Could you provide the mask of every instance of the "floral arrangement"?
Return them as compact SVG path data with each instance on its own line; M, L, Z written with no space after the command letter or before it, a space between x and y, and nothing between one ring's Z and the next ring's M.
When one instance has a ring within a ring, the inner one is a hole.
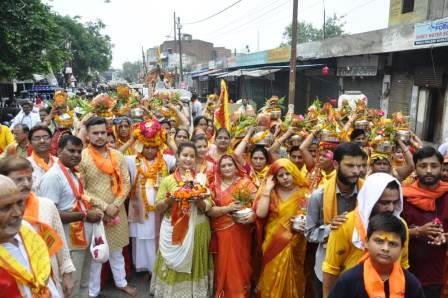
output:
M269 99L267 99L265 105L258 111L261 113L269 113L275 111L281 111L281 106L284 103L285 99L284 97L280 98L277 96L273 96Z
M397 112L392 114L392 120L393 124L398 128L396 129L405 130L409 130L409 124L407 118L401 113L403 112Z
M190 206L190 201L198 197L206 195L208 192L207 188L198 183L197 183L192 180L189 180L185 182L183 181L179 182L179 186L172 194L167 192L167 196L173 196L177 202L180 206L183 213L185 214L189 212Z
M232 192L232 196L235 200L236 202L240 203L243 207L247 207L247 208L252 206L252 197L250 192L245 185L241 187Z
M65 91L59 90L55 92L54 96L53 107L58 107L63 106L67 104L68 96L68 95Z
M153 94L152 98L149 101L149 105L150 109L154 111L158 111L163 117L168 118L175 116L175 115L172 110L166 106L170 103L174 105L181 106L182 106L182 104L180 100L180 94L177 92L169 92L161 91Z
M114 100L108 95L104 93L100 93L102 94L98 94L91 102L90 105L92 109L93 112L99 116L106 117L112 117L113 115L112 110L114 107L116 103L116 101Z
M242 136L247 129L252 126L255 126L257 122L255 118L250 116L244 115L240 115L238 119L234 123L234 124L231 129L233 135L237 137Z
M148 119L150 120L143 121L134 125L133 128L133 135L139 142L145 146L150 146L154 147L161 146L166 140L166 132L162 128L162 127L158 121L154 119Z
M370 138L372 146L373 145L386 141L390 141L394 140L395 136L395 130L394 123L390 120L392 119L382 118L372 130L371 133Z
M320 113L321 107L321 101L317 98L316 98L313 103L308 109L307 111L308 111L306 118L307 120L312 121L317 120Z
M116 103L113 109L113 114L117 116L122 116L126 115L129 111L129 107L128 103L130 95L130 91L128 86L123 85L119 85L116 89L116 93L114 93L111 95L114 99Z

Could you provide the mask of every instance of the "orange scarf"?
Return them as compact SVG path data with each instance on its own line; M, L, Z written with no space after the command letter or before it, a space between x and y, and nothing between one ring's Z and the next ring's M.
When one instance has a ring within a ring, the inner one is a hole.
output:
M19 232L30 263L31 271L29 271L14 257L4 247L0 246L0 267L7 271L16 281L17 283L30 288L33 298L50 298L51 294L47 286L51 275L50 257L45 243L38 234L31 229L22 224Z
M361 263L364 259L363 270L364 286L369 298L384 298L386 297L384 289L384 282L378 273L373 266L369 255L367 253L361 261ZM403 270L398 262L394 262L393 269L389 277L389 298L401 298L405 297L405 278Z
M430 190L419 187L418 180L412 184L408 186L403 186L403 196L407 202L423 210L428 211L436 211L436 200L443 196L444 194L448 192L448 182L439 181L439 186L435 189Z
M119 157L118 153L115 151L107 148L110 159L104 158L102 154L95 149L90 143L87 148L88 152L91 156L93 161L98 169L111 177L112 189L112 193L115 197L119 197L124 195L125 186L124 185L124 179L120 170Z
M190 206L188 201L186 206L184 206L184 202L177 202L173 204L172 210L171 223L173 228L172 237L172 245L181 245L188 231L189 225L190 212L189 210ZM178 186L182 185L184 180L178 168L177 168L173 175L176 181ZM187 209L188 211L184 213L183 209ZM195 177L195 173L193 172L193 178Z
M49 156L49 162L48 164L34 152L31 153L31 158L35 161L38 166L46 172L49 170L54 163L54 158L50 153Z
M324 187L323 204L323 208L324 224L330 224L332 220L335 216L339 214L337 209L336 188L337 174L335 174L329 178L326 183ZM357 186L358 192L362 186L364 182L362 179L358 179Z
M29 222L33 225L38 225L39 229L38 233L43 239L47 245L50 256L54 256L62 247L63 243L61 238L55 230L49 225L40 221L39 220L39 201L36 195L32 192L30 192L26 202L25 210L23 218Z
M59 161L58 163L60 168L68 182L71 189L74 195L75 199L74 203L72 207L72 211L77 212L83 212L86 210L91 209L90 199L84 195L84 189L82 183L78 178L78 189L75 185L75 183L72 177L68 172L67 168ZM69 224L69 233L71 244L73 248L85 248L89 245L85 235L84 225L84 221L77 221Z

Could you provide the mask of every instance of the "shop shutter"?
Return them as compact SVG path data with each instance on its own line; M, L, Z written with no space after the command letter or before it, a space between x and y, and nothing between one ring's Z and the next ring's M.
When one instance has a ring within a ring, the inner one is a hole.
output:
M382 76L376 76L372 77L356 77L353 80L352 77L344 77L344 81L343 85L344 91L360 91L367 96L368 100L368 108L380 108L380 101L382 90Z
M414 84L412 76L402 73L394 73L392 76L391 87L389 99L389 106L388 110L389 116L395 112L402 112L406 115L409 115L409 110L410 102L412 94L412 88Z
M418 86L425 87L442 88L443 80L443 69L439 67L432 68L434 67L430 66L423 66L421 67L416 67L414 74L414 84Z

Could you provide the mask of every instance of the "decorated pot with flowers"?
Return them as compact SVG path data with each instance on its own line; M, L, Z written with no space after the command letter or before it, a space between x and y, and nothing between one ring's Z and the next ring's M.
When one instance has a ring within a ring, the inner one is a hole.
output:
M252 204L252 198L251 194L247 188L243 186L242 187L236 190L232 193L232 195L235 201L239 203L242 207L242 209L238 211L233 212L232 216L233 216L236 222L239 222L244 218L254 213L253 209L251 208Z

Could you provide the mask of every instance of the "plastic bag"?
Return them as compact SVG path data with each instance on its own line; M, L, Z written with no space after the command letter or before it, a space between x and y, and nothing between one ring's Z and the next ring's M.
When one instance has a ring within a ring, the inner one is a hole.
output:
M109 248L105 233L104 226L102 220L98 223L94 223L93 225L92 242L91 240L90 250L93 260L98 263L104 263L108 261L109 257Z

